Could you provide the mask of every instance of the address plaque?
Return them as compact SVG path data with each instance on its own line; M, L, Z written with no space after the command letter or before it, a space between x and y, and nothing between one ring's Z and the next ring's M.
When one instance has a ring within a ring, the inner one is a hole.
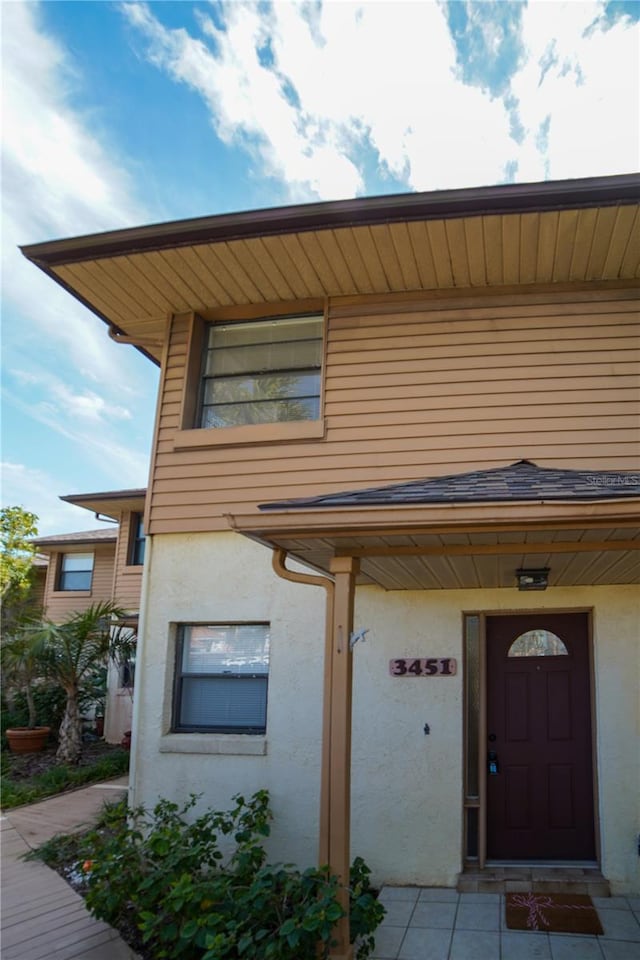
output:
M419 677L442 676L454 676L457 671L457 663L456 658L446 657L444 658L397 658L389 661L389 673L395 677Z

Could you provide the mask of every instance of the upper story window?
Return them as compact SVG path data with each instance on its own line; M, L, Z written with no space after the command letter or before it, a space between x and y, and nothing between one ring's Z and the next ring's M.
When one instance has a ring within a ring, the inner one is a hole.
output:
M128 561L129 565L143 565L145 552L145 537L142 513L132 513L130 520L131 535L129 549L129 556Z
M61 591L87 591L91 589L94 561L94 553L69 553L61 555L57 589Z
M245 623L241 624L185 624L180 627L178 635L173 729L180 732L201 731L205 732L262 734L266 730L266 721L270 631L268 623Z
M201 396L200 426L205 428L239 426L319 419L320 413L321 373L323 350L323 315L291 316L247 322L213 323L208 328Z

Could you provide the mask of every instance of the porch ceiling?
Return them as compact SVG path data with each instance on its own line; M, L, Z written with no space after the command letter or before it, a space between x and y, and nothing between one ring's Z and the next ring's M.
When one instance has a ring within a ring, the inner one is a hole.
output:
M172 313L205 312L236 305L263 304L418 291L483 290L518 285L579 284L607 281L634 281L640 277L640 209L637 177L626 176L380 197L247 212L126 230L23 247L26 256L108 323L117 335L128 337L155 361L160 361L167 317Z
M640 526L637 501L622 512L615 512L613 504L603 506L602 515L574 512L561 504L544 519L533 505L487 505L486 512L478 507L462 516L460 510L424 510L421 519L417 510L382 511L360 512L333 512L320 517L307 512L306 523L290 513L267 517L229 517L231 528L271 548L286 551L290 557L326 574L330 572L330 560L336 556L360 557L358 584L375 584L387 590L411 590L516 587L516 569L549 567L549 586L603 585L640 583Z

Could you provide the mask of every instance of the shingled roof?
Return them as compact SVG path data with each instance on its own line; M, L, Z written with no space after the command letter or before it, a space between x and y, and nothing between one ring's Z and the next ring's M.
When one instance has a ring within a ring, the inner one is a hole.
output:
M385 506L423 504L528 501L612 500L640 497L640 472L559 469L541 467L528 460L521 460L507 466L420 480L385 486L259 505L261 510L272 510L339 507Z
M30 542L35 544L39 547L52 546L57 546L110 542L117 542L118 530L117 526L113 526L94 530L76 532L33 538Z

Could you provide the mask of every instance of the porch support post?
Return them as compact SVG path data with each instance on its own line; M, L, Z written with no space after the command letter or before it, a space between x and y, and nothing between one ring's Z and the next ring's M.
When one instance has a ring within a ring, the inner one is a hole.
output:
M331 562L330 570L334 577L334 590L331 629L327 631L327 642L326 646L320 825L321 829L320 846L321 862L328 862L332 872L338 876L342 887L339 896L346 915L336 926L334 933L337 943L331 954L332 960L352 960L353 952L349 940L349 896L346 888L349 882L350 854L351 717L352 703L352 653L350 649L350 638L353 628L355 581L360 562L354 557L336 557Z

